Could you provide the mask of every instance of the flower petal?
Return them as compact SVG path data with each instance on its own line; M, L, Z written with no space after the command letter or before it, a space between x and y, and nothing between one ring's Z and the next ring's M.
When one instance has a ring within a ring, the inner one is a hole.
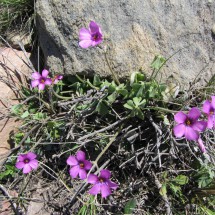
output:
M25 164L23 168L23 173L25 174L29 173L32 169L30 165L29 164Z
M20 154L18 157L18 159L19 161L23 161L27 158L27 154Z
M15 168L22 169L25 165L25 163L21 161L19 162L17 162L15 166L17 167Z
M89 191L90 194L93 195L97 195L101 190L100 183L98 183L94 185Z
M78 176L79 172L80 169L78 165L73 167L70 169L70 175L72 178L76 178Z
M198 121L194 122L191 126L194 130L201 132L205 130L207 126L207 122L203 121Z
M80 47L84 48L85 49L91 46L92 44L92 40L83 40L79 42Z
M36 79L40 79L41 77L40 73L36 72L32 73L32 78Z
M111 189L115 189L114 190L118 188L118 184L115 183L109 180L107 180L108 185Z
M185 130L185 136L187 140L197 140L199 137L199 133L192 128L188 126L187 126Z
M97 176L94 174L90 174L87 179L87 182L91 184L96 184L98 181L98 176Z
M212 106L210 102L211 101L206 100L203 105L203 109L202 109L204 113L209 114L210 114L210 111Z
M108 184L102 183L100 187L101 189L101 194L103 198L105 198L111 194L111 190L109 186L107 185Z
M38 88L40 90L44 90L45 86L45 84L43 83L39 83Z
M44 81L45 85L51 85L52 84L52 80L50 78L46 78L45 83Z
M215 108L215 96L211 96L212 102L211 100L211 104L213 108L214 110Z
M100 177L105 179L109 179L111 175L111 172L108 170L104 170L106 169L100 171Z
M49 72L48 70L44 69L42 72L42 77L46 78L48 76Z
M174 115L174 118L177 123L184 123L186 121L187 117L188 116L181 111L178 112L178 113Z
M198 141L199 147L202 153L205 153L206 151L206 149L203 142L201 138L199 138Z
M187 127L183 124L180 124L176 125L173 129L173 130L175 137L176 137L180 138L184 136L186 128Z
M37 169L38 167L38 160L34 159L35 160L31 160L29 163L29 165L30 165L32 169Z
M90 161L86 160L83 161L85 171L86 170L90 170L92 166L92 163Z
M35 79L37 80L32 80L31 83L31 87L33 88L39 85L39 80Z
M87 174L85 169L80 169L79 172L79 176L81 180L82 178L82 180L87 178Z
M85 28L81 28L79 32L79 39L82 40L91 40L91 34L89 30Z
M62 75L57 75L54 79L54 84L57 84L61 79L62 81L63 77Z
M80 150L80 152L79 150L76 154L76 157L78 161L84 161L85 159L85 152L84 152Z
M69 158L67 160L67 164L73 166L74 166L78 165L78 162L75 156L69 156Z
M98 32L100 28L96 22L92 21L91 21L89 25L89 27L91 34Z
M201 113L199 109L195 107L194 107L189 111L188 115L188 119L189 118L195 121L200 117Z
M32 152L28 152L26 155L26 157L30 160L32 160L36 158L38 156L36 154Z
M102 41L102 39L100 39L96 41L92 41L92 46L95 46L101 43Z
M215 126L215 115L209 115L208 117L207 126L210 130L211 129Z

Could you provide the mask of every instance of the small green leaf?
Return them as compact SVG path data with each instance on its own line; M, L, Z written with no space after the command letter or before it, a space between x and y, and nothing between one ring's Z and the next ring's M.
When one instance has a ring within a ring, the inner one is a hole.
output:
M180 185L184 185L188 183L188 179L189 180L187 176L183 175L178 175L177 177L172 180L174 182Z
M93 85L96 86L100 86L101 82L100 77L97 75L95 75L93 81Z
M130 100L129 99L125 105L124 103L124 107L128 109L133 110L134 109L134 105L132 101Z
M22 117L23 119L28 117L29 115L29 113L30 112L26 111L21 115L21 119Z
M112 103L116 100L117 96L117 94L118 93L114 92L112 94L107 97L109 102Z
M18 104L13 106L12 105L11 112L16 115L20 115L21 114L22 104Z
M137 117L138 117L143 120L144 120L144 116L143 112L139 109L135 110L138 112L136 113Z
M154 57L152 64L151 62L151 67L154 69L158 70L162 67L165 62L166 64L166 59L162 56L161 55L157 55L156 57L155 55L155 59Z
M130 77L130 85L134 85L132 84L136 83L140 81L143 81L145 77L143 76L145 75L139 72L133 72Z
M137 204L137 203L136 199L130 199L126 204L124 208L124 214L126 215L130 215L134 212L133 211L135 208Z
M105 102L103 101L101 101L97 104L96 111L103 116L107 114L109 112L109 108Z
M181 187L176 185L172 183L169 183L170 188L175 195L179 192L181 191Z
M141 99L142 98L136 97L135 98L134 96L133 101L136 107L138 107L140 103Z
M166 183L162 184L162 187L161 187L159 192L161 196L165 196L167 193Z
M33 117L34 120L41 120L46 118L47 117L46 113L44 113L38 112L40 113L36 113Z

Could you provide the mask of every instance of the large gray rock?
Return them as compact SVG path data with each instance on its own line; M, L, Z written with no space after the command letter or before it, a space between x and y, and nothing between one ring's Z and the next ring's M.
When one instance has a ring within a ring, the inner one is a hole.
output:
M215 58L215 37L212 32L212 30L215 20L215 0L105 0L37 0L37 25L39 33L39 39L42 49L47 60L47 64L52 72L70 74L80 73L91 75L95 73L105 76L111 75L104 59L103 50L105 45L110 46L109 56L113 69L121 78L127 76L132 72L142 68L147 74L151 73L150 64L156 54L160 54L167 58L179 50L185 48L172 57L162 71L163 77L173 76L181 82L184 86L196 78L199 73L201 78L208 80L215 72L213 65ZM80 27L88 27L90 20L96 21L101 27L106 39L99 47L86 49L79 48L78 41L78 35Z

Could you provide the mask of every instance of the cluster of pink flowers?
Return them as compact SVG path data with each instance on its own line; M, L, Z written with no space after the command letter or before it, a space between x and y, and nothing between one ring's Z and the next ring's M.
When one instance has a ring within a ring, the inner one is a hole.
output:
M100 175L98 176L94 174L89 174L88 178L87 175L87 170L90 170L92 166L92 163L86 159L85 153L82 151L78 151L76 155L77 156L70 156L67 160L67 164L71 166L70 171L70 175L73 179L78 177L83 180L87 178L87 182L93 185L89 192L92 195L97 195L99 192L103 198L105 198L111 194L111 189L115 190L116 188L117 190L118 185L110 180L110 178L111 174L109 170L104 169L100 171Z
M49 78L48 77L49 71L45 69L42 71L42 75L38 72L34 72L32 75L33 80L31 82L31 87L33 88L38 87L39 90L44 90L46 85L50 85L58 83L58 81L59 81L64 77L61 75L56 75L53 79Z
M111 194L111 189L115 190L116 189L118 188L118 185L110 180L110 178L111 174L109 170L104 169L100 171L100 175L98 176L94 174L89 174L88 178L87 175L87 171L91 169L92 165L92 163L86 159L85 153L82 151L78 151L76 155L77 156L70 156L67 160L67 164L71 166L70 171L69 170L70 175L73 179L78 177L83 180L87 178L87 182L93 185L89 192L92 195L96 195L99 193L101 193L102 198L105 198ZM27 154L23 154L19 155L17 160L16 167L16 168L21 169L22 169L24 174L28 174L30 172L34 169L35 171L38 167L38 160L36 159L37 155L32 152L28 152Z
M200 132L204 132L206 128L210 129L214 129L215 127L215 96L211 96L211 101L207 100L204 102L202 110L206 115L207 117L207 121L201 120L199 120L201 114L200 110L196 107L194 107L186 114L181 111L180 111L176 114L175 114L174 118L177 123L177 124L173 129L174 135L178 138L184 137L188 140L195 141L197 141L200 149L204 154L206 151L204 144L200 136Z

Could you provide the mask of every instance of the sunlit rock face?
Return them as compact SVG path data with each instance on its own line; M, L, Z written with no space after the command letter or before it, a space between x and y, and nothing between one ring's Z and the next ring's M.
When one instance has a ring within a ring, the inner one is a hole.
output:
M156 54L160 54L167 58L175 54L167 63L167 64L162 70L162 78L171 76L183 86L187 86L198 76L201 84L207 81L215 72L214 62L215 58L215 37L212 31L215 20L215 1L203 0L168 0L164 1L156 0L84 0L80 1L76 0L54 0L50 1L44 0L37 0L37 25L39 36L39 40L50 70L57 73L71 74L80 73L90 75L99 74L103 77L110 76L110 72L104 57L104 48L106 45L108 52L108 58L113 69L120 78L127 77L132 71L143 70L147 75L151 74L150 64ZM103 34L105 38L99 46L82 49L79 45L79 30L83 27L87 28L91 19L100 25Z

